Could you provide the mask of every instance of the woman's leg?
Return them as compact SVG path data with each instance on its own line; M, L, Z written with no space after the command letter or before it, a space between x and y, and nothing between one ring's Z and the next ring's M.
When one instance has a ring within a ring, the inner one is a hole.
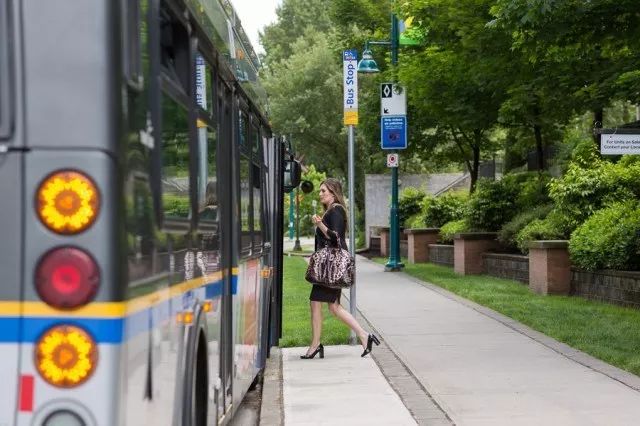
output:
M330 312L347 325L355 332L361 342L362 346L366 348L368 337L368 333L364 330L353 316L345 309L340 305L339 301L328 304Z
M309 349L311 353L320 343L322 328L322 302L310 301L311 316L312 334L312 339L311 344Z

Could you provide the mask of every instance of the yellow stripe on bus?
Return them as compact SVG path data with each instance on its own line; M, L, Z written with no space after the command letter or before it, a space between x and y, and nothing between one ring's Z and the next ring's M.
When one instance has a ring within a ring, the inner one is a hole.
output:
M122 302L96 302L84 307L70 311L59 310L51 307L43 302L0 302L0 315L5 316L46 316L84 317L115 318L123 317L126 311L126 303Z
M223 275L221 271L204 278L200 277L142 296L138 297L126 302L94 302L81 308L67 311L53 308L43 302L30 301L26 302L0 301L0 316L4 317L17 316L44 317L97 318L119 318L146 309L189 291L203 286L208 283L219 281Z

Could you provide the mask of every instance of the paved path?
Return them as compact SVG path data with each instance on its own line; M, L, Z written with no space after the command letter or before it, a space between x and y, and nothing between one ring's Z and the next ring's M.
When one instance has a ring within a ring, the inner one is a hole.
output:
M360 358L361 346L326 346L324 359L301 360L298 356L305 352L306 348L290 348L282 350L284 425L415 425L413 418L398 396L387 382L374 361L370 357Z
M457 425L640 425L640 379L545 337L515 322L437 288L422 284L402 273L384 273L382 267L359 256L357 266L358 289L357 294L358 309L382 335L389 346Z

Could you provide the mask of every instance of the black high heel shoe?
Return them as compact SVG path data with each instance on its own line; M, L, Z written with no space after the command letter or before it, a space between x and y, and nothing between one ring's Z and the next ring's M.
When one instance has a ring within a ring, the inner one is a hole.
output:
M322 344L319 344L317 348L310 354L301 355L300 358L303 359L312 359L319 353L321 359L325 358L324 357L324 348Z
M361 355L361 357L365 357L367 355L371 352L373 347L373 343L377 344L376 345L376 346L380 344L380 342L378 338L374 335L373 334L369 334L366 347Z

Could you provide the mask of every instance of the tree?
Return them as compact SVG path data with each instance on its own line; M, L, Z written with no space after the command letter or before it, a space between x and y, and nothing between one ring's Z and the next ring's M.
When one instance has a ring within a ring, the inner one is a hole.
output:
M299 39L315 33L327 34L331 29L332 24L328 12L332 0L284 0L280 6L276 9L277 21L265 27L260 36L260 41L266 51L261 60L268 69L273 64L288 58L297 53L293 47L295 42Z
M488 29L485 24L490 18L491 0L464 0L453 2L446 0L417 0L403 4L402 15L413 18L413 25L428 43L421 51L402 54L399 71L400 80L408 89L410 110L414 127L412 143L430 154L437 154L450 161L457 159L466 164L471 176L471 190L475 189L482 152L492 152L496 147L489 136L497 123L500 106L505 98L507 85L509 81L507 57L503 53L509 41L502 33Z
M615 98L627 99L637 103L640 99L640 72L638 65L640 50L640 15L636 0L603 0L587 2L580 0L497 0L492 12L496 19L493 23L512 35L512 48L522 54L530 65L549 64L545 71L558 70L562 72L547 76L547 84L566 99L566 109L573 112L594 111L594 126L601 127L604 120L603 109Z

